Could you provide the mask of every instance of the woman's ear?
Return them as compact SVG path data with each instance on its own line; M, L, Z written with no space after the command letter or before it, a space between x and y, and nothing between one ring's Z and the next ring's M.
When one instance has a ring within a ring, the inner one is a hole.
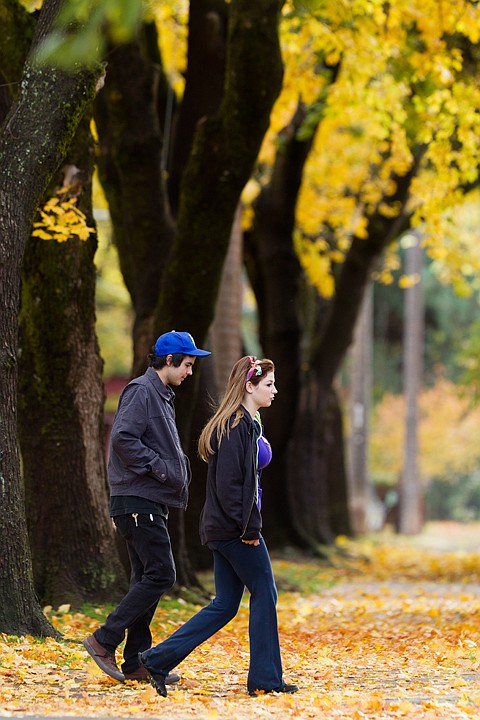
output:
M252 393L254 388L253 384L249 381L247 381L245 388L247 393Z

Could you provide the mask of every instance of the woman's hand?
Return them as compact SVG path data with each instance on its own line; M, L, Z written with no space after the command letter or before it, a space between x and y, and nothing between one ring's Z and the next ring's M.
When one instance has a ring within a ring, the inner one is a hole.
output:
M246 544L255 546L259 546L260 542L260 540L259 539L249 540L243 540L242 538L242 542Z

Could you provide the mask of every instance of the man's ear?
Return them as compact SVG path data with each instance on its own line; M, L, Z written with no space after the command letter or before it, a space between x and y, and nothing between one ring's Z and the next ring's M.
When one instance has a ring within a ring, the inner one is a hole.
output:
M170 354L166 356L166 364L167 366L171 366L172 364L172 355Z

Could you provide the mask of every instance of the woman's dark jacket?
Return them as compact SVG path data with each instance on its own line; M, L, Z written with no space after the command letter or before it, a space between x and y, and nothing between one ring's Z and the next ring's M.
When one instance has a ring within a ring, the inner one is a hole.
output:
M145 374L133 380L126 386L121 394L111 433L108 475L112 496L136 496L169 506L186 509L190 477L190 465L181 445L176 425L174 405L174 393L170 387L165 385L153 368L149 367Z
M223 541L240 538L247 540L259 539L263 522L257 505L258 485L256 466L256 431L255 424L247 410L236 427L230 428L229 436L224 436L219 447L215 432L212 437L211 443L214 454L209 456L205 502L200 519L200 536L202 544L214 541Z

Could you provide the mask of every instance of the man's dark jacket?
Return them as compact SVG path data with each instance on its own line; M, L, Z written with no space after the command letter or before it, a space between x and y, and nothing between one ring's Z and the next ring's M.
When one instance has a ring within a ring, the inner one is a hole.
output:
M190 481L190 471L188 459L182 449L175 421L174 393L170 387L165 385L153 368L148 368L145 374L131 381L124 389L121 394L111 433L108 475L112 496L137 496L170 506L185 509L188 501L188 485Z

